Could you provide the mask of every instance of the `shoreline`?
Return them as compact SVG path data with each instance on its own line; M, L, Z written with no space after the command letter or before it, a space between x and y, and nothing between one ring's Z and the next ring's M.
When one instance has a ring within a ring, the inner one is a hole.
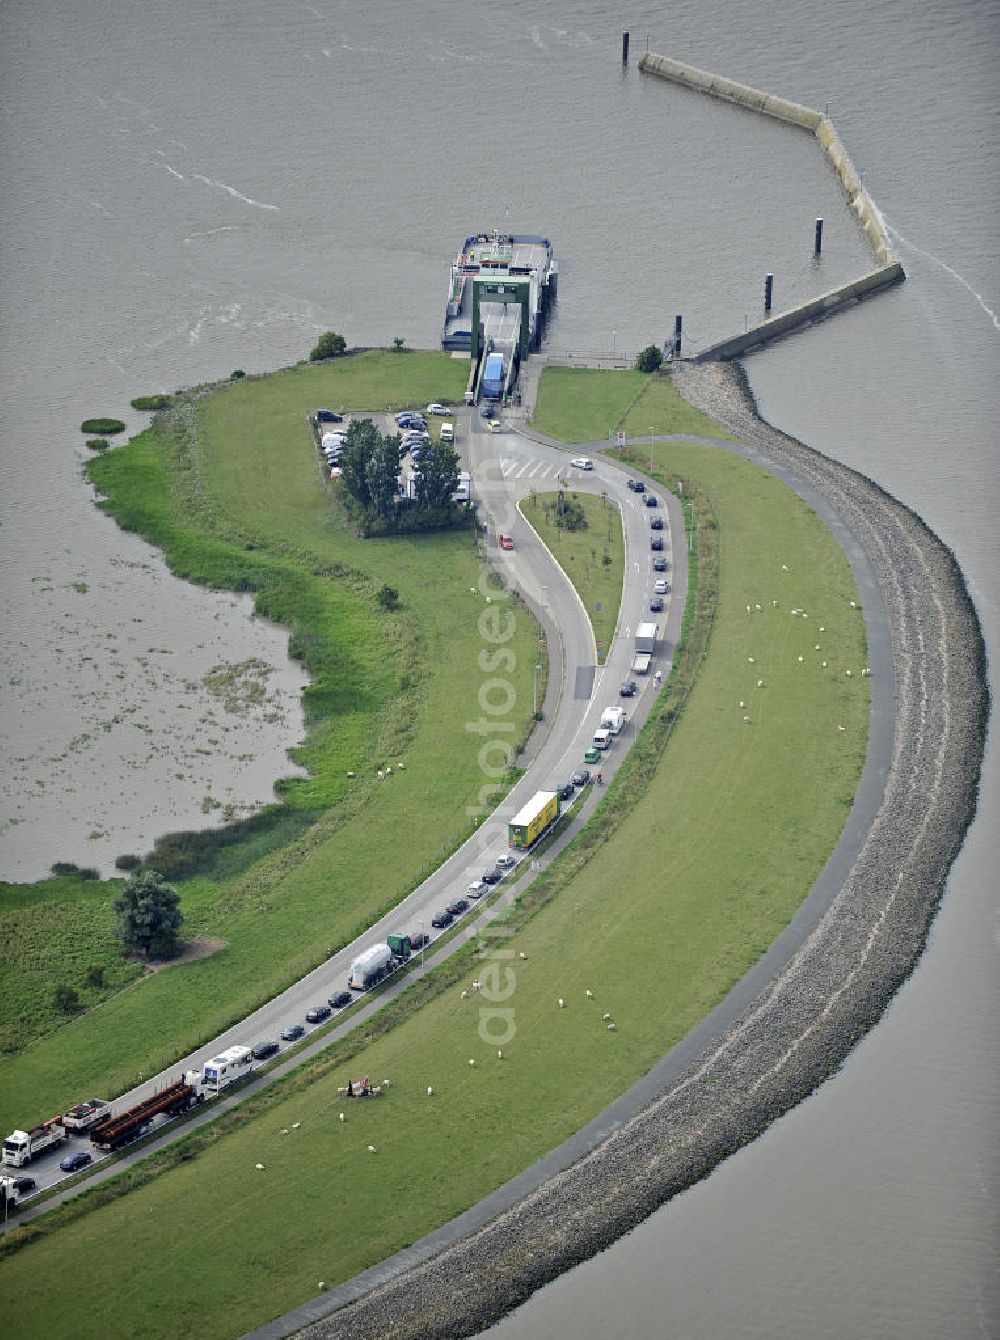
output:
M886 612L897 705L893 745L881 803L848 874L819 921L788 961L716 1043L634 1117L621 1123L603 1120L606 1137L584 1156L477 1230L427 1260L388 1279L380 1268L342 1287L343 1307L304 1331L312 1340L369 1336L468 1336L486 1328L548 1281L601 1250L743 1146L822 1083L875 1023L919 959L951 866L975 811L989 701L985 680L985 652L976 614L954 557L916 515L863 476L826 458L759 419L743 369L717 363L674 366L675 384L688 401L732 431L777 473L790 472L824 498L860 545L877 578ZM254 1335L287 1335L335 1306L332 1293Z

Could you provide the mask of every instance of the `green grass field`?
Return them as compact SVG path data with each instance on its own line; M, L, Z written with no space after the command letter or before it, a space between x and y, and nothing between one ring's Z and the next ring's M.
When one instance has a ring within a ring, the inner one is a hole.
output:
M540 535L576 588L593 626L599 664L604 662L617 624L624 576L624 547L620 514L616 505L592 494L574 492L567 495L582 508L588 523L585 530L569 531L556 526L552 511L557 497L555 493L530 494L520 506L524 517Z
M232 1335L288 1308L417 1238L500 1183L599 1111L688 1031L760 955L800 904L843 828L863 759L869 706L863 621L844 554L808 508L763 470L719 449L673 444L656 448L656 473L701 489L715 508L701 543L718 542L719 594L708 656L673 728L660 767L622 768L601 808L614 817L627 787L642 793L619 823L592 820L593 837L568 850L544 878L551 899L502 946L524 956L499 963L514 1035L498 1044L482 1037L484 995L461 998L458 982L358 1054L143 1187L20 1249L0 1266L7 1293L20 1301L7 1317L11 1337L47 1334ZM337 1099L336 1084L363 1072L392 1083L383 1099L353 1105ZM670 701L650 719L640 746L671 729ZM468 969L493 986L485 963ZM610 1034L600 1016L611 1011L618 1031Z
M465 724L480 717L482 564L471 532L360 541L346 530L322 477L304 416L318 405L422 404L434 397L460 398L465 366L442 354L357 356L243 382L177 407L138 439L96 461L93 473L119 522L160 544L174 570L202 584L254 590L259 609L287 625L313 676L304 696L310 737L294 755L310 767L311 777L289 782L273 826L236 847L220 849L206 870L176 881L187 919L185 934L221 937L229 946L211 958L162 971L67 1022L50 1005L51 988L62 981L77 987L89 963L110 959L110 906L117 884L86 884L78 896L67 897L59 883L0 892L4 1030L32 1044L0 1061L0 1122L7 1132L97 1092L105 1097L123 1090L245 1015L348 940L428 873L475 826L465 807L476 803L483 778L476 758L482 742ZM538 650L536 625L520 605L514 607L514 742L527 729ZM399 589L402 608L387 615L373 597L383 581ZM18 949L48 936L45 955L32 959ZM380 784L376 769L401 760L406 768Z
M563 442L580 443L607 441L622 429L630 436L681 434L727 438L731 437L720 426L690 405L676 392L668 374L649 376L643 373L556 367L547 367L542 371L532 425L536 430Z

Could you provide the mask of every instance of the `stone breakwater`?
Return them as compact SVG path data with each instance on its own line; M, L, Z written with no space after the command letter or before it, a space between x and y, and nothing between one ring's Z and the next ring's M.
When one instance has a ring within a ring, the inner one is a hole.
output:
M788 963L717 1042L665 1092L580 1160L479 1230L426 1263L392 1279L304 1332L311 1340L467 1336L482 1330L550 1279L605 1247L752 1139L824 1080L873 1024L918 960L946 878L974 812L988 707L983 646L975 613L953 557L915 515L864 478L773 429L757 417L741 370L730 365L686 365L675 368L675 383L687 399L780 466L791 469L831 504L865 550L881 585L888 616L895 676L896 729L882 805L849 874L822 919Z

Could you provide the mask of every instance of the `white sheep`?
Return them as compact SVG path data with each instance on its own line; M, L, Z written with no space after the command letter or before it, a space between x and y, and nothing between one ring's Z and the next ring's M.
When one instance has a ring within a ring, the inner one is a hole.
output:
M338 1115L340 1123L342 1123L346 1120L344 1112L340 1112Z
M499 1060L503 1060L503 1054L502 1049L498 1049L497 1056Z
M594 997L593 991L587 988L585 994L588 999L593 999Z
M377 769L377 777L379 780L383 780L385 775L383 769Z
M527 954L522 951L520 952L519 953L519 959L524 960L525 960L527 956L525 955Z
M745 709L746 705L745 701L740 699L739 704L740 709Z
M838 732L845 732L846 728L843 724L838 724Z
M743 722L747 724L751 724L751 717L748 715L743 715Z
M256 1170L262 1171L265 1170L265 1165L258 1162L255 1166Z
M477 992L481 991L481 983L479 979L475 979L472 983L472 989Z
M823 668L827 668L829 663L825 660L821 662L822 669Z
M801 655L798 656L798 661L799 663L803 663L804 659L805 658Z
M471 1067L475 1067L476 1066L476 1062L474 1058L470 1058L469 1062L469 1066Z
M758 679L756 685L758 689L762 688L764 685L763 679Z
M356 776L355 775L354 771L348 771L346 775L347 775L348 778L353 778Z
M289 1132L288 1128L282 1128L281 1132L281 1135L287 1135Z
M772 599L772 603L771 601L773 607L777 608L779 604L778 600L774 599Z
M857 608L857 604L854 600L850 600L850 607L851 609L855 609Z
M762 605L759 603L755 603L755 610L759 612L763 611L762 610Z
M818 652L821 648L821 644L815 644L814 646L814 650Z
M782 564L781 566L781 570L786 573L789 572L789 568L786 564Z
M611 1020L613 1016L609 1012L605 1012L602 1016L602 1021L607 1022Z
M377 1152L375 1146L369 1144L367 1148L369 1153L374 1154Z
M302 1123L297 1121L292 1124L292 1129L299 1129Z
M845 672L845 676L848 677L852 677L852 670L848 669Z
M753 664L754 662L754 657L750 656L748 656L748 663Z
M612 1020L607 1026L608 1031L616 1031L616 1025Z
M467 990L462 990L461 995L461 999L464 1000L468 999L468 994L469 994Z
M433 1096L433 1088L429 1085L426 1092L428 1097Z
M747 603L746 607L746 611L749 616L751 613L751 605Z

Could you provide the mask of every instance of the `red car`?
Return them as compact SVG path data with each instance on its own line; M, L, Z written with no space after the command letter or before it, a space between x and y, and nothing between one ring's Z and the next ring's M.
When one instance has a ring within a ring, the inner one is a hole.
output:
M501 533L498 538L500 548L504 550L514 550L514 543L512 537L508 534Z

